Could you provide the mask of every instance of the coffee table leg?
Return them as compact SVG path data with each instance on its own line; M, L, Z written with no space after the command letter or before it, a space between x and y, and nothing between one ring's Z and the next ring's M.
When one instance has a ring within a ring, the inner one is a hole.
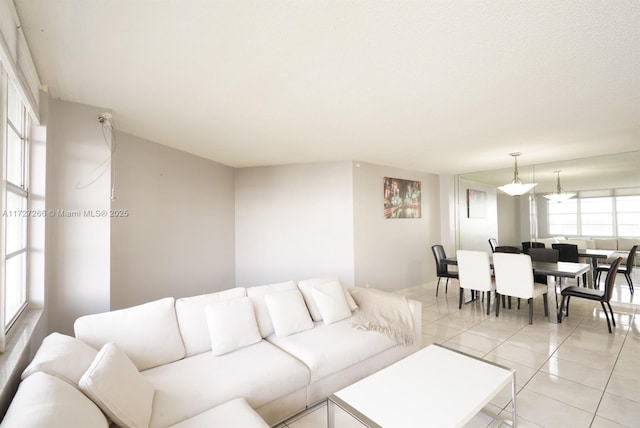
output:
M328 399L327 402L327 414L328 428L335 428L335 404L332 400Z

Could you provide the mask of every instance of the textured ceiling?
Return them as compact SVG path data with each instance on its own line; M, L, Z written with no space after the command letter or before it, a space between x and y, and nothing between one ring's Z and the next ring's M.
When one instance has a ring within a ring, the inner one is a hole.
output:
M522 165L636 150L640 148L640 1L525 1L503 0L445 1L362 1L14 0L41 80L55 98L112 109L116 129L236 167L322 161L355 160L437 173L458 173L511 167L510 152L520 151Z

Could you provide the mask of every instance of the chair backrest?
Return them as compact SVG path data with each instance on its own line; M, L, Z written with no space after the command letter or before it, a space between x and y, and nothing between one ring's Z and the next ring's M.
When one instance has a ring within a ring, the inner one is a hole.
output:
M498 245L498 243L496 239L494 238L489 238L488 240L492 253L496 252L495 251L495 249Z
M431 246L434 257L436 265L436 273L438 277L445 273L447 269L446 265L443 260L447 257L443 246L438 244Z
M634 245L631 249L627 258L626 265L626 269L628 274L631 274L635 262L635 258L638 246L639 245Z
M578 246L574 244L567 244L555 243L557 244L552 244L552 248L559 250L559 256L558 260L564 262L579 262L578 250Z
M540 242L522 242L522 247L523 253L528 254L529 254L529 250L532 248L545 248L545 244Z
M557 249L545 248L532 248L528 251L532 261L549 262L554 262L552 263L558 262L559 258L559 252Z
M531 259L529 255L508 253L500 253L496 252L493 256L493 262L496 284L496 290L499 294L527 299L533 297L534 283L532 265Z
M492 287L491 268L488 253L481 251L457 250L456 254L460 287L466 289L471 289L481 291L491 291Z
M607 275L605 281L605 290L604 297L608 303L610 301L614 288L615 281L618 269L623 259L622 257L618 257L610 266L607 272Z
M511 246L497 246L495 249L494 253L510 253L519 254L521 253L521 249L517 247Z

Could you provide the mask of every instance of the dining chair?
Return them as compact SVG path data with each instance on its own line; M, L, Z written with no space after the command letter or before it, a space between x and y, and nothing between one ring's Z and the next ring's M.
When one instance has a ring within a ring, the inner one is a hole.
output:
M579 255L578 246L575 244L553 243L551 248L558 250L559 254L558 261L563 262L568 262L579 263ZM583 278L584 286L587 287L587 275L586 273L582 276ZM580 279L579 277L576 279L578 287L580 284Z
M443 246L439 244L431 246L434 257L436 265L436 273L438 278L436 292L436 297L438 296L439 286L441 278L446 278L446 284L445 293L449 292L448 291L448 283L450 278L458 279L458 271L449 271L449 265L443 261L446 257L446 253Z
M519 254L522 252L520 248L513 246L496 246L495 249L494 253L512 253Z
M631 274L634 266L635 260L635 256L637 251L638 245L634 245L629 252L626 262L626 266L621 266L618 268L618 272L623 273L626 279L630 289L631 294L635 293L634 292L634 287ZM597 266L596 271L596 275L594 281L594 288L598 288L599 281L601 273L609 269L610 265L603 264Z
M487 316L490 312L491 298L491 292L496 290L496 286L491 274L491 268L488 253L481 251L458 250L456 254L459 278L459 309L461 309L464 298L464 290L467 289L479 292L486 292L487 310Z
M496 317L499 317L499 296L503 295L527 299L529 306L529 324L533 323L533 299L539 296L543 296L544 311L545 316L549 316L547 298L547 285L536 283L534 281L531 257L524 254L502 253L496 252L493 256L493 262L496 286Z
M560 314L563 314L566 306L566 316L569 316L569 305L571 297L582 298L595 301L599 301L605 314L607 322L609 333L612 333L611 325L605 302L611 315L611 321L615 327L616 325L613 312L610 303L613 292L615 279L623 258L619 257L608 267L604 290L599 290L574 286L567 287L561 291L562 299L560 310Z
M526 254L529 254L529 250L532 248L545 248L545 244L540 242L535 242L529 241L527 242L522 242L522 252Z
M547 248L529 248L529 255L532 261L546 262L550 262L554 263L558 262L559 258L559 251L555 249ZM544 284L548 284L548 279L546 275L534 275L535 282Z
M495 251L495 249L498 245L497 239L493 238L489 238L488 240L491 250L492 253L496 252Z

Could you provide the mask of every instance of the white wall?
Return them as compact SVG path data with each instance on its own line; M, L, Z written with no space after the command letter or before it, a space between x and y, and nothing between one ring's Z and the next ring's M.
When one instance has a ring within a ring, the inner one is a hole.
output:
M497 199L496 188L492 186L460 178L458 186L458 195L457 204L459 236L459 249L470 250L485 251L490 252L490 247L488 241L489 238L497 238L499 243L503 246L503 233L506 233L499 226L502 220L498 218ZM467 194L468 189L482 191L486 193L486 217L482 218L468 218Z
M354 216L355 228L354 232L355 252L355 283L358 287L367 285L386 290L395 290L428 282L435 278L435 266L430 247L441 240L440 202L439 177L432 174L370 164L360 162L355 164L353 171L354 189ZM383 212L384 188L384 177L421 181L422 217L418 219L386 219Z
M236 260L236 281L238 286L251 286L289 280L299 280L312 277L336 275L348 286L354 285L353 243L352 167L350 162L326 163L235 169Z
M123 133L117 132L118 144L114 169L116 188L112 207L115 213L127 213L127 217L112 217L111 222L111 310L126 307L168 296L181 297L218 291L235 287L234 185L233 168Z
M73 321L81 315L109 310L110 298L110 229L109 218L85 216L84 211L110 210L110 172L107 168L105 175L88 187L79 190L76 185L86 183L98 165L108 158L110 152L105 143L98 117L105 109L61 101L51 101L47 129L47 180L46 207L54 213L48 216L46 223L46 290L49 330L72 335ZM80 213L79 217L64 217L58 210L70 213Z

